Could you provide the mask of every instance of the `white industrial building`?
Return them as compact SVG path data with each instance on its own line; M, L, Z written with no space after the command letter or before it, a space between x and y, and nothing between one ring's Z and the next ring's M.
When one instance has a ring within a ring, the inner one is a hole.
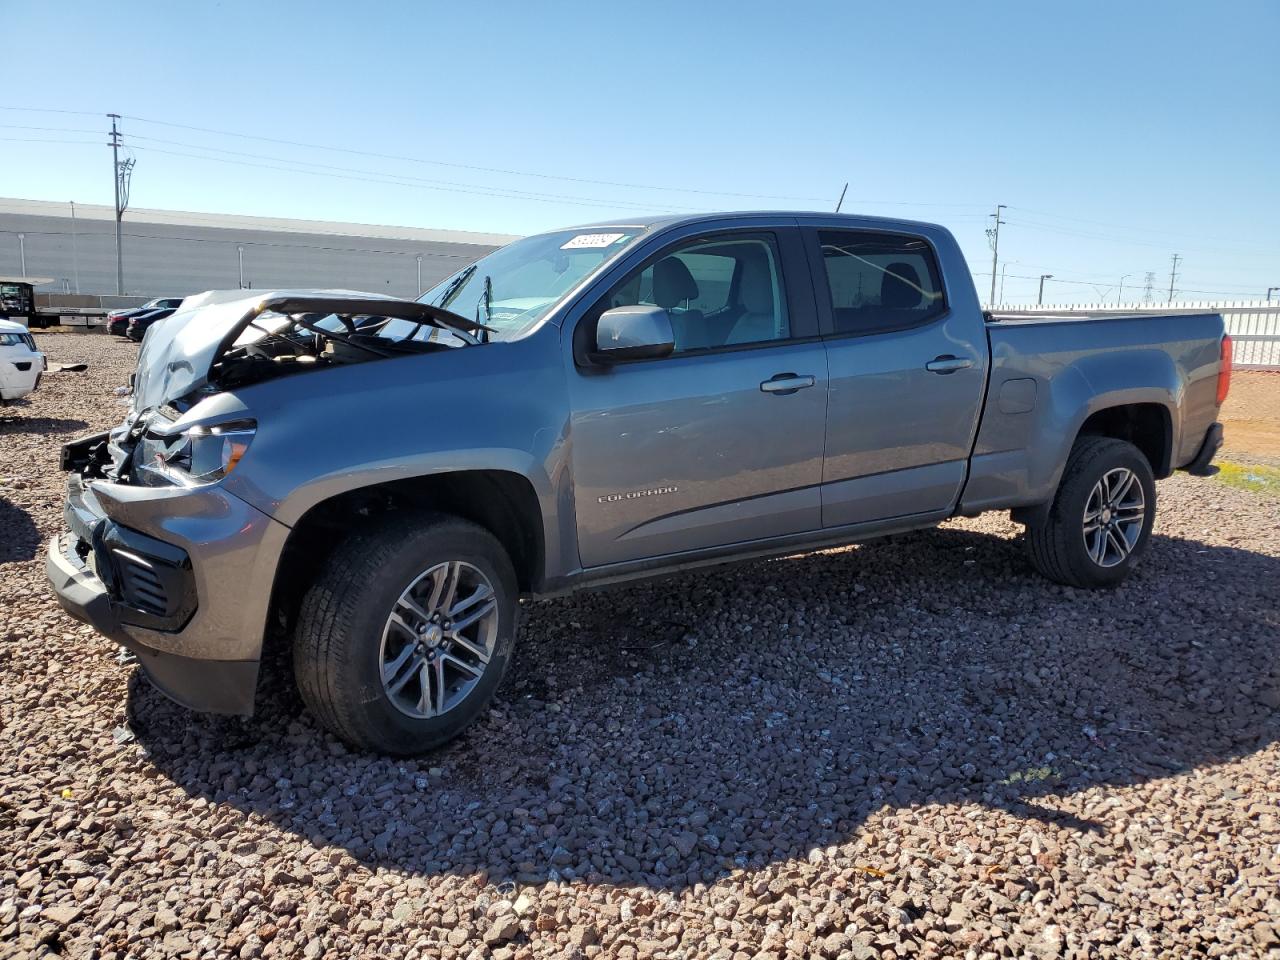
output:
M409 297L418 294L420 271L422 289L427 289L475 259L516 237L472 232L130 208L122 224L124 295L137 297L174 296L212 289L253 288L347 288ZM116 294L116 263L113 210L110 206L0 198L0 275L54 279L36 288L36 293Z

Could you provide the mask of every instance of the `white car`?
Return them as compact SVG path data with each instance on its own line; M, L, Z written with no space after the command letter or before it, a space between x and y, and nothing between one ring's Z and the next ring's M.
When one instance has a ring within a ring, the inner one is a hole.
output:
M34 339L26 327L19 323L7 320L0 320L0 404L22 398L35 389L43 372L47 369L47 360L44 354L37 351Z

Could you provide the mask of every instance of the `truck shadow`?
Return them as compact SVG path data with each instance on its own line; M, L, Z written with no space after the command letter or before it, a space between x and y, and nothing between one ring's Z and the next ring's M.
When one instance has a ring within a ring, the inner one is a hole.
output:
M29 560L36 556L41 540L38 530L29 512L0 496L0 564Z
M86 420L63 418L10 416L0 415L0 435L11 433L53 434L84 431L89 427Z
M194 717L167 701L136 674L131 680L131 723L158 770L191 795L257 815L317 845L337 845L362 862L420 874L485 872L490 882L540 883L564 877L675 889L851 840L873 810L937 804L980 804L1070 830L1109 831L1108 817L1091 820L1063 809L1064 797L1101 785L1131 785L1209 766L1262 749L1280 736L1279 558L1177 538L1156 537L1140 572L1116 592L1078 592L1046 584L1027 569L1019 542L948 529L863 548L750 564L672 580L528 604L519 659L491 714L456 744L417 762L353 755L315 726L293 697L283 696L251 722ZM1213 587L1229 577L1232 593Z

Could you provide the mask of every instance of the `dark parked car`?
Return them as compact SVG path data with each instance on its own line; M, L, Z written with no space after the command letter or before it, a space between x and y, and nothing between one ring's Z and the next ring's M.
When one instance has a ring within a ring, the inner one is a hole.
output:
M136 308L114 310L107 313L108 332L113 335L120 336L127 335L129 319L156 310L167 310L171 313L182 305L183 298L156 298L141 306Z
M128 318L125 332L125 336L136 342L141 342L146 330L155 323L172 315L176 308L167 308L147 311Z

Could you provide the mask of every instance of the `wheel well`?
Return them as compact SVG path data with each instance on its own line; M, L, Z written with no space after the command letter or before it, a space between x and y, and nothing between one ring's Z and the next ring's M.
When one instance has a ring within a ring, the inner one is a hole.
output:
M1172 425L1168 410L1160 404L1144 403L1112 407L1097 411L1083 423L1077 436L1090 435L1112 437L1130 442L1142 452L1148 461L1156 478L1168 477L1172 471Z
M371 517L392 513L428 510L460 517L486 528L502 543L512 561L521 593L531 592L541 580L543 571L543 539L541 511L535 491L527 478L507 471L459 471L405 479L355 489L325 500L309 509L292 529L279 561L273 589L267 637L291 635L303 594L333 550Z

